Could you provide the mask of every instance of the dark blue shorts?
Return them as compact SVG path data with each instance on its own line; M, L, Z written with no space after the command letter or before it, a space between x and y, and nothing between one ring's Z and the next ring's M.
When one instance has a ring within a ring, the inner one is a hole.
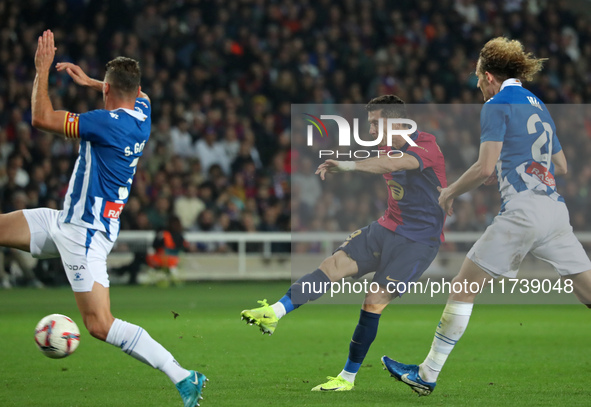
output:
M369 225L350 234L346 240L337 250L341 250L357 263L358 273L353 278L359 278L370 272L376 272L372 281L384 286L390 283L417 281L429 266L437 254L439 246L431 246L413 241L382 226L378 222L374 222Z

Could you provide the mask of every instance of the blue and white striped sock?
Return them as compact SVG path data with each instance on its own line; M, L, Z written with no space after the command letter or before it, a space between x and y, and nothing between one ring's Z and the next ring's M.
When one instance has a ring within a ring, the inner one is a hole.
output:
M428 382L435 382L447 358L462 335L467 327L473 307L473 303L469 303L457 301L449 301L444 310L440 321L437 327L431 349L425 361L420 365L419 372L421 379Z
M123 352L148 365L163 371L175 384L189 376L190 372L179 365L170 352L157 342L142 328L136 325L123 321L119 319L115 319L109 331L106 342L112 345L119 347Z

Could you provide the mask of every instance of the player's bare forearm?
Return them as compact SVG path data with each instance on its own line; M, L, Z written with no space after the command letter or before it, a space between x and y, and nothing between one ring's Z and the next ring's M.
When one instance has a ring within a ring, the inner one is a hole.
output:
M379 157L374 157L362 160L356 162L355 170L375 174L382 174L419 168L419 161L414 157L404 153L402 156L391 156L383 155Z
M480 145L479 157L476 163L469 168L459 179L448 187L449 198L454 198L479 186L489 179L489 178L493 173L504 143L495 141L485 141Z
M449 198L455 198L481 185L490 177L491 173L484 171L480 163L476 162L455 182L448 186Z
M64 134L63 125L67 112L54 110L48 94L48 72L46 71L37 72L34 82L32 93L32 125L41 130L59 134Z
M63 125L67 112L63 111L54 111L48 92L48 79L49 73L45 69L37 72L33 85L32 96L32 126L40 130L63 135L64 133L64 127Z
M53 110L52 104L48 94L48 78L49 74L48 71L43 70L40 72L38 71L35 77L33 86L31 103L32 109L32 125L35 127L41 127L49 115Z
M58 72L66 71L74 81L76 84L94 89L94 90L102 92L104 83L103 81L98 80L88 77L81 67L75 64L68 62L61 62L56 64L56 68Z
M92 89L97 91L102 92L104 84L104 82L99 80L93 79L89 77L87 77L87 79L82 83L76 81L76 83L82 86L88 87Z
M355 162L355 171L358 171L375 174L381 174L388 173L392 171L389 166L389 163L382 159L382 157L374 157Z
M31 100L32 110L32 125L37 128L42 130L60 134L64 134L64 127L65 117L67 112L54 110L48 93L48 82L49 72L55 53L54 35L50 30L46 30L38 39L38 46L35 55L35 61L36 75L34 81Z
M418 160L415 157L408 154L404 154L401 156L391 156L383 155L378 157L374 157L358 161L340 161L329 159L319 165L315 173L324 181L326 173L334 173L354 171L360 171L375 174L382 174L399 171L416 169L420 167Z
M105 82L94 79L89 78L89 83L88 81L87 87L91 87L90 88L100 92L102 92L104 83Z

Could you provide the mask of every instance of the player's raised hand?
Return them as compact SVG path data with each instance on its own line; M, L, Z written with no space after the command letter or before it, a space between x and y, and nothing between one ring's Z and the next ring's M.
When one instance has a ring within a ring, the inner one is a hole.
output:
M315 173L316 175L320 175L321 180L325 180L325 174L330 171L328 169L338 167L338 163L334 160L326 160L325 162L319 165Z
M447 215L450 216L453 214L453 201L454 199L450 197L448 188L445 188L437 187L437 189L440 193L439 200L439 204L444 210Z
M38 71L49 71L55 55L55 51L54 36L50 30L46 30L38 39L38 46L35 55L35 66Z
M67 62L61 62L56 64L57 71L61 72L65 70L74 81L77 84L83 86L89 86L90 79L82 69L81 67L75 64Z
M355 169L355 161L340 161L329 159L323 163L319 165L315 173L316 175L320 175L321 180L325 180L326 173L335 173L342 172L351 171Z

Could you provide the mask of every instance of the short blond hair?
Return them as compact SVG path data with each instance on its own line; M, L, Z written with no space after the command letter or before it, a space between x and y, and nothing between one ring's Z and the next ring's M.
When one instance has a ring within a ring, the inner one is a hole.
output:
M532 53L526 53L521 43L516 40L510 40L504 37L497 37L487 42L480 52L479 61L478 74L490 73L499 79L504 80L510 78L516 78L525 81L529 81L533 79L534 75L540 71L547 58L535 58Z

